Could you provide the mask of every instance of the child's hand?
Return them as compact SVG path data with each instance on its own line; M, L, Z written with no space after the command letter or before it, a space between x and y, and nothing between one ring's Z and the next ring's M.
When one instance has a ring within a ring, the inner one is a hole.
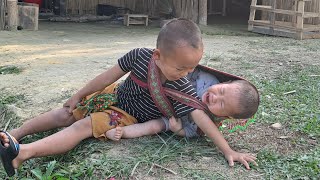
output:
M182 123L180 118L176 119L175 117L171 117L169 120L169 129L173 132L175 133L180 131L182 128Z
M69 107L69 113L71 114L72 112L76 107L79 102L80 102L81 98L75 97L77 96L72 96L71 98L67 100L67 102L63 104L63 107Z
M252 155L247 153L243 153L237 152L232 150L230 153L226 153L225 156L226 159L228 160L229 166L233 167L234 166L234 162L237 161L243 164L246 168L247 169L249 170L250 168L249 163L251 162L256 166L258 166L256 162L255 161L256 159L257 158Z

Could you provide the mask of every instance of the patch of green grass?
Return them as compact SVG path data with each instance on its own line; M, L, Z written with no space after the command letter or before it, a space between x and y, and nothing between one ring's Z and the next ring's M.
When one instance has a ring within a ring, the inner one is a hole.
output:
M6 105L9 104L17 104L15 103L20 102L24 100L25 100L25 96L21 94L17 95L4 94L0 94L0 104Z
M3 75L8 74L18 74L22 72L22 69L18 67L14 66L0 66L0 74L5 74Z
M9 128L18 124L20 118L7 106L13 104L18 104L25 100L25 96L23 95L16 95L4 94L0 94L0 128L3 129L6 127L10 127Z
M232 36L248 36L246 37L254 36L252 37L262 36L262 35L255 33L254 33L247 31L247 25L243 25L225 24L214 24L216 25L200 26L200 27L202 34L210 35L211 36L219 35Z
M263 151L258 154L258 170L265 173L267 179L312 179L317 180L315 179L320 179L320 149L318 148L304 154L293 154L289 156L282 156L275 153L271 151Z
M312 136L320 137L320 121L319 117L320 111L319 109L320 105L320 77L311 75L319 75L320 67L315 66L313 67L306 67L302 69L295 69L291 71L287 71L280 74L277 79L271 80L267 79L257 82L258 85L261 90L261 104L257 118L269 123L277 122L289 124L291 128L304 132Z

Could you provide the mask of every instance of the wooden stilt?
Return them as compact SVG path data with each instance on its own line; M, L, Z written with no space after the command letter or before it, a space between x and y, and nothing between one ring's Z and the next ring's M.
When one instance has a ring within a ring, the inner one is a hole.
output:
M7 0L7 4L8 20L8 30L12 31L17 30L18 24L19 24L18 13L18 9L17 0Z
M303 18L304 14L304 10L305 2L303 1L298 1L298 7L297 12L299 13L297 17L297 24L296 28L297 28L296 38L300 40L303 39L303 26L304 16Z
M250 8L249 23L248 30L251 31L253 30L253 23L251 23L255 20L255 16L256 10L255 8ZM251 7L255 7L257 4L257 0L252 0L251 5Z
M199 0L199 18L198 20L200 25L207 25L207 0Z
M0 30L4 30L5 29L6 21L6 14L7 4L7 0L0 0Z

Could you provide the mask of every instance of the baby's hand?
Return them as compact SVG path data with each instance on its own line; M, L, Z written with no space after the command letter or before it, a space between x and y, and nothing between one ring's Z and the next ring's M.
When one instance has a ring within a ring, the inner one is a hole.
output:
M76 107L79 102L80 102L81 98L75 97L77 96L72 96L71 98L67 100L67 102L63 104L63 107L69 107L69 113L71 114L72 112Z
M175 117L171 117L169 120L169 129L173 132L175 133L181 130L182 128L182 123L180 118L176 119Z
M230 167L234 166L234 162L237 161L241 163L249 170L250 168L249 164L250 162L254 164L256 166L258 166L256 162L255 163L256 157L252 155L247 153L243 153L237 152L232 150L231 152L225 154L225 157L228 161Z

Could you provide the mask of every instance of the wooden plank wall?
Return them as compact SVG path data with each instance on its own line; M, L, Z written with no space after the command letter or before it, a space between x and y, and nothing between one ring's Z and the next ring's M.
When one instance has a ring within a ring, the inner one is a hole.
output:
M293 9L293 4L294 0L277 0L276 3L276 9L280 9L291 10ZM305 5L305 12L318 12L319 14L319 8L320 4L319 0L313 0L310 2L306 2ZM292 22L292 16L286 15L282 15L278 14L277 13L276 18L277 21ZM308 18L310 19L305 19L304 23L309 24L317 24L318 22L318 18ZM262 5L270 5L270 0L262 0ZM267 20L268 16L267 14L263 12L262 14L262 18L263 20Z
M147 14L152 17L157 15L156 10L156 6L157 0L66 0L66 7L67 15L78 15L91 14L96 15L96 9L98 4L103 4L110 5L118 7L122 7L131 9L132 10L136 13L142 13Z
M6 21L5 23L6 18L5 13L6 15L7 0L0 0L0 30L4 30L5 29Z
M115 6L128 8L132 10L136 13L140 13L147 14L152 17L159 17L158 8L157 10L157 5L160 0L66 0L66 9L67 15L76 15L91 14L96 15L96 8L98 4L103 4ZM198 0L168 0L173 6L176 12L176 16L185 18L190 19L196 22L198 21L199 7Z
M199 1L197 0L173 0L173 4L176 12L176 16L179 17L190 19L196 22L198 21L199 9Z

